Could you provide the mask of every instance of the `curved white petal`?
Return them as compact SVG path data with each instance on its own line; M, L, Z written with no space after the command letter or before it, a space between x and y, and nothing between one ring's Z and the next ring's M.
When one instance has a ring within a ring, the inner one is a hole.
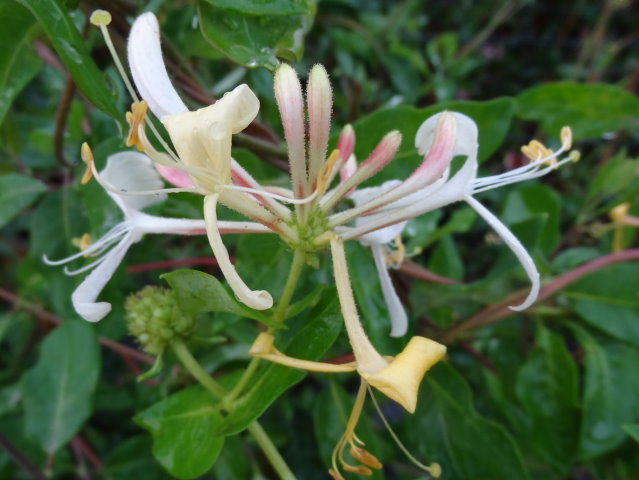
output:
M128 41L128 59L134 82L141 96L147 103L152 112L159 118L169 114L173 114L188 110L178 95L170 80L163 60L160 41L160 33L157 19L153 13L148 12L139 16L133 23Z
M215 194L206 196L204 200L204 213L208 237L210 244L219 266L226 279L239 301L256 310L264 310L272 307L273 300L270 294L266 291L253 291L247 286L238 274L230 260L228 252L222 241L218 228L216 210L219 195Z
M131 245L139 240L140 236L137 232L133 231L128 234L112 249L108 253L104 259L82 282L75 290L71 297L74 308L81 317L90 322L97 322L106 316L111 310L111 304L104 302L95 302L98 296L117 268Z
M467 156L476 155L478 146L478 131L476 123L469 117L458 112L446 112L446 111L434 115L428 118L419 128L415 138L415 146L421 155L425 155L432 147L439 122L441 116L445 114L454 116L456 127L456 133L455 144L453 152L454 155L463 155Z
M382 291L389 313L391 321L391 328L390 337L399 337L406 334L408 323L408 319L402 303L397 294L384 261L382 247L379 245L373 245L371 248L380 280Z
M108 156L106 167L100 173L101 178L109 184L117 189L128 191L139 191L156 190L163 187L163 183L150 158L142 153L133 151L124 151ZM162 193L146 195L120 195L107 191L108 195L112 198L125 213L129 210L139 210L160 203L166 199L166 194Z
M479 202L471 196L467 195L465 200L494 230L509 247L516 256L520 262L531 282L531 288L527 297L521 305L509 307L513 310L518 311L526 309L534 303L537 298L540 287L540 277L534 262L529 254L522 244L506 226L494 215Z

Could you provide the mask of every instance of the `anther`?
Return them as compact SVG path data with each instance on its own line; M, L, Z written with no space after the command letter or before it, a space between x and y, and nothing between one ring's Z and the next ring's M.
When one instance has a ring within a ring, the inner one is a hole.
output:
M80 250L85 251L91 244L91 237L88 233L84 233L80 239L79 246Z
M560 136L562 144L563 147L566 151L571 149L572 143L572 131L570 127L568 126L563 126L560 132Z
M357 460L361 463L369 467L376 469L381 469L383 465L376 457L366 450L358 447L352 446L349 452L352 457Z
M96 26L101 27L106 26L110 24L112 20L112 16L108 11L99 9L93 12L90 17L90 23Z
M90 147L87 142L84 142L81 147L81 157L82 161L86 164L86 169L81 180L81 184L84 185L88 183L92 179L93 175L92 170L92 166L94 162L94 157Z
M349 472L367 476L371 476L373 472L372 471L372 470L366 467L362 466L353 466L343 462L342 467L344 470Z
M326 191L335 173L334 168L336 163L340 157L340 150L335 149L326 160L322 166L318 174L316 190L319 195L323 195Z
M343 476L337 471L331 468L331 469L328 470L329 475L335 480L345 480Z
M139 135L139 129L144 127L145 117L148 110L147 103L143 100L138 102L134 102L131 106L131 112L127 112L126 116L126 120L130 127L130 129L126 141L126 146L135 146L138 151L144 151L145 149Z
M610 210L608 214L611 219L616 223L623 223L628 213L630 206L630 204L626 202L619 205Z

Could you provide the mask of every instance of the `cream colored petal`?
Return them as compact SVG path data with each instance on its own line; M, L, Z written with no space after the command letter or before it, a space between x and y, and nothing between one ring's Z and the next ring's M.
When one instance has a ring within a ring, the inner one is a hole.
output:
M141 96L147 103L152 112L159 118L170 114L174 114L188 110L178 95L169 78L162 56L159 27L157 19L153 13L148 12L137 17L132 27L127 46L129 63L134 82Z
M212 249L221 270L238 300L250 307L257 310L264 310L272 307L273 300L270 294L266 291L254 291L248 288L238 274L230 260L228 252L222 241L218 228L216 210L217 206L218 194L206 196L204 200L204 213L208 238Z

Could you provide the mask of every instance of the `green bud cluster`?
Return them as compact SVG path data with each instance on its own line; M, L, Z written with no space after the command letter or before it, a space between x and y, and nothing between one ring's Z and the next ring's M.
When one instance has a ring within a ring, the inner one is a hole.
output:
M164 288L153 286L148 286L128 297L125 304L126 319L129 331L135 337L146 353L153 355L159 355L169 346L172 341L178 338L185 338L192 331L195 324L194 319L182 314L178 306L172 291Z

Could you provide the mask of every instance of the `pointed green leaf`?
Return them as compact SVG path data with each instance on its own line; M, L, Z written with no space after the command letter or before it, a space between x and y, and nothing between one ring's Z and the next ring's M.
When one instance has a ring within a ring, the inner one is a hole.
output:
M470 389L458 372L448 364L439 362L427 375L421 388L419 402L416 413L406 422L407 441L403 442L410 446L409 450L416 449L420 460L426 463L439 462L443 471L441 478L460 480L495 479L516 479L525 480L530 477L524 466L521 454L515 442L505 429L499 425L480 416L473 407L473 401Z
M31 11L48 36L49 40L81 91L95 106L117 120L124 118L116 107L115 98L106 86L104 74L100 71L88 52L85 41L81 36L74 23L67 13L56 0L17 0Z
M578 397L578 379L576 366L564 344L563 338L540 325L537 330L536 343L525 363L520 369L516 381L516 395L529 416L525 434L522 440L535 457L551 465L563 474L568 471L577 453L579 424Z
M235 403L232 411L222 424L221 430L226 436L243 430L253 421L257 418L284 392L306 376L306 372L275 364L269 364L253 384L250 390ZM334 289L330 289L324 297L329 300L321 303L305 316L305 325L295 334L286 347L281 349L289 356L311 360L319 360L336 339L341 329L342 323L341 313Z
M13 101L30 80L40 71L43 62L33 53L30 42L35 20L30 12L16 2L9 0L5 0L0 6L0 17L3 23L3 27L0 31L0 125L3 120Z
M7 223L25 207L29 205L36 200L38 196L46 190L46 186L39 181L28 176L17 174L8 174L4 175L0 175L0 228Z
M224 437L215 433L222 419L219 410L219 406L209 392L200 386L196 386L178 392L155 404L135 417L136 422L151 433L153 437L153 455L172 475L180 479L189 479L199 477L211 469L224 443Z
M269 316L248 307L236 300L232 293L214 277L203 272L192 270L180 270L165 274L161 276L170 286L175 293L181 311L186 315L195 315L201 312L225 312L253 319L275 328L282 328L282 325L272 322Z
M26 431L47 453L53 453L67 442L77 433L91 413L93 393L97 383L100 366L100 353L96 337L92 327L84 322L67 321L52 332L43 342L38 361L23 377L22 389L25 414Z
M636 368L639 363L639 352L634 348L619 342L592 335L585 330L574 325L573 329L584 350L585 356L585 366L582 423L580 452L582 457L587 460L593 459L617 447L627 438L622 428L623 424L634 421L639 413L639 377L636 373Z
M198 5L198 15L203 35L211 44L237 63L250 68L261 66L273 70L277 67L279 58L291 61L300 61L303 49L303 38L312 25L316 9L315 3L307 0L292 2L279 1L275 3L251 1L231 2L216 0L199 0Z
M591 84L585 85L568 82L558 82L534 87L517 96L517 116L523 119L540 123L551 137L558 137L561 127L567 125L572 127L575 139L590 138L623 129L636 130L639 126L639 99L622 88L617 86L604 84Z

